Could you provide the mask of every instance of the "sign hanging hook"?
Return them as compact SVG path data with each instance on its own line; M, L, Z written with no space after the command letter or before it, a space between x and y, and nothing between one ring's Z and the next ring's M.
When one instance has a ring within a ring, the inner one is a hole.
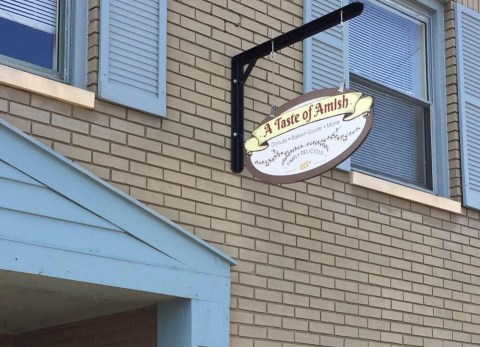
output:
M339 93L343 94L344 92L346 81L346 75L345 66L344 50L345 38L345 33L343 15L343 0L340 0L340 25L342 38L341 51L341 56L342 66L341 64L342 70L342 80L341 78L339 89L338 88Z
M275 59L276 55L274 43L274 33L272 29L271 31L271 52L270 56L272 60L272 88L271 95L272 99L270 117L274 117L274 113L277 108L276 104L275 95L276 97L275 82Z

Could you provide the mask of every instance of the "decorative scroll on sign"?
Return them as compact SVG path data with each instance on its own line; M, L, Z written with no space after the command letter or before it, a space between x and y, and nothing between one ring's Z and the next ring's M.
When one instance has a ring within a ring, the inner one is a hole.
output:
M301 96L283 105L275 111L275 118L267 117L259 127L252 133L252 137L245 142L245 148L247 155L247 167L253 175L263 180L273 183L289 183L311 178L324 172L344 161L358 148L368 135L373 123L373 98L354 91L348 90L341 94L335 89L318 90Z

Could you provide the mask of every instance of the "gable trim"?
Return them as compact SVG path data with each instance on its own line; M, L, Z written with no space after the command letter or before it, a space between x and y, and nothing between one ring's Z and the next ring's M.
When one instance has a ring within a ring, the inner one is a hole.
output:
M223 264L235 265L236 261L230 257L138 201L116 188L108 184L73 162L17 129L3 120L0 120L0 137L4 143L0 148L0 157L31 177L67 198L113 224L118 226L140 240L170 255L174 258L193 267L197 271L230 277L230 269Z

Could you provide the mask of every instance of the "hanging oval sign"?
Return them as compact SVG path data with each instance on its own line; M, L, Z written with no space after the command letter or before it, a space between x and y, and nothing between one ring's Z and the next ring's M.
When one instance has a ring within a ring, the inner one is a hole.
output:
M249 170L255 177L271 183L290 183L300 181L316 176L338 165L350 156L361 145L368 135L373 124L373 98L351 90L345 90L342 94L335 89L326 89L308 93L288 102L280 107L275 111L274 118L268 116L259 127L252 133L252 137L245 142L245 148L247 156L246 165Z

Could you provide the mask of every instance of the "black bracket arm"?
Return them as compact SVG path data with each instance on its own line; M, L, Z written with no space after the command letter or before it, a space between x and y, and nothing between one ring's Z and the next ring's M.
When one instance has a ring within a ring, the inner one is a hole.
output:
M362 3L356 2L345 6L281 35L252 48L232 57L231 73L231 165L232 171L238 173L242 171L244 166L244 151L243 147L244 139L244 84L254 67L257 60L271 53L273 47L275 52L300 41L340 24L342 20L347 21L361 14L364 7ZM248 63L248 68L244 68Z

